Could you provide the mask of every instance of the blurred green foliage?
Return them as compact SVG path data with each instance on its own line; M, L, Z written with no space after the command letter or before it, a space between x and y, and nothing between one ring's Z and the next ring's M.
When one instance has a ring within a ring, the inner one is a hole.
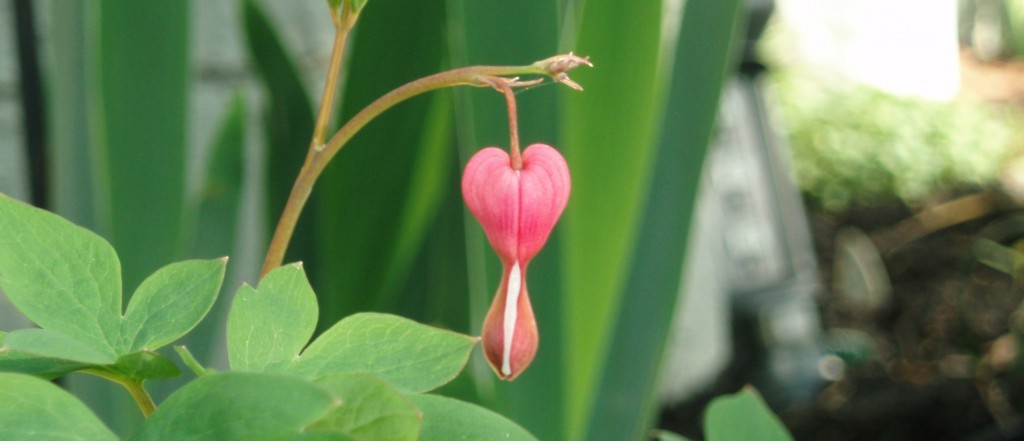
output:
M797 176L801 188L811 199L828 211L840 211L847 208L895 198L912 205L924 202L928 197L944 191L990 186L997 180L1002 166L1011 157L1022 152L1022 116L1019 110L976 102L959 101L941 102L892 95L871 87L805 73L788 71L774 76L773 82L781 107L785 128L788 132Z
M524 144L544 141L564 151L573 174L573 193L563 221L530 269L530 288L543 338L535 365L514 383L497 382L486 368L473 370L460 396L478 400L546 439L636 439L645 435L657 411L657 379L674 309L700 171L714 123L722 83L734 64L733 50L744 27L739 0L688 0L681 12L654 3L542 0L495 4L465 0L420 3L397 0L373 0L361 14L350 43L337 112L343 120L381 94L408 81L445 69L473 64L523 64L572 50L591 57L596 67L571 73L586 90L583 94L556 85L519 93L520 131ZM55 144L55 211L112 239L136 282L148 267L188 254L227 254L245 244L260 244L267 239L241 233L272 228L308 145L316 90L307 90L295 52L281 36L287 24L262 11L269 1L232 1L263 95L236 102L225 118L205 182L225 184L226 195L195 200L183 169L194 152L185 146L185 124L195 118L185 98L190 92L190 16L180 4L173 14L146 14L157 7L86 2L51 7L54 67L48 72ZM388 311L464 332L475 333L497 284L496 260L476 222L466 216L458 185L462 160L487 145L506 146L508 138L504 101L492 90L463 88L408 100L365 128L337 157L314 192L287 261L303 260L317 289L324 326L360 310ZM128 433L135 422L108 390L84 386L74 390L105 409L99 413L119 433ZM253 176L226 165L248 154L263 154L264 173ZM264 198L263 211L247 217L241 203L251 191ZM260 115L259 137L245 136L249 114ZM198 337L213 341L224 326L217 322ZM268 144L266 150L251 149L243 143L255 137ZM208 353L195 352L201 360L218 357L214 344ZM139 62L141 53L160 62Z

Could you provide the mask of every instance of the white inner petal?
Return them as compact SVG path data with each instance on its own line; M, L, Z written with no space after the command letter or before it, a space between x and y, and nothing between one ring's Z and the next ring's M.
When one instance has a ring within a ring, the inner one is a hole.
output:
M512 340L514 335L518 312L517 304L522 282L520 266L517 260L511 270L508 280L503 325L503 350L501 371L503 375L511 375L510 358L511 354Z

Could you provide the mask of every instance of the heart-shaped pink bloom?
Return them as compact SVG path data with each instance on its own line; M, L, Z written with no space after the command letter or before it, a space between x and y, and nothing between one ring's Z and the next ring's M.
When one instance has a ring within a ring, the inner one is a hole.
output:
M487 360L501 379L512 380L522 372L534 358L538 345L537 329L526 286L526 270L530 260L540 251L567 203L570 191L570 179L567 164L559 152L548 145L534 144L523 151L521 170L514 169L509 155L504 150L494 147L485 148L474 155L465 168L462 183L463 196L469 209L482 225L490 243L501 259L503 266L502 281L485 320L482 333L484 350Z

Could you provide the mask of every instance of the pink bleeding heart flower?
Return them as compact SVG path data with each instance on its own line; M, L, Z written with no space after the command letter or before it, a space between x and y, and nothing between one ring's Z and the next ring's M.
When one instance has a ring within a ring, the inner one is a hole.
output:
M542 248L566 205L570 191L570 177L566 162L557 150L545 144L533 144L524 151L521 158L521 169L514 168L514 162L504 150L494 147L485 148L474 155L465 168L462 183L463 196L468 207L481 224L491 245L500 257L503 267L501 283L484 322L482 336L484 353L490 365L501 379L513 380L533 361L538 345L538 333L526 286L526 270L530 261Z

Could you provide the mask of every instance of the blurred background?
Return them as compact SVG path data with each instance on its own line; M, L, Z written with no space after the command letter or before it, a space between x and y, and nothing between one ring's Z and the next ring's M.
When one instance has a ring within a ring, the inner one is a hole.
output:
M799 440L1023 440L1024 382L1020 348L1024 261L1024 2L1017 0L672 0L626 3L594 0L444 1L370 0L352 36L339 90L338 123L393 87L443 69L476 64L527 64L565 51L590 56L596 67L571 72L585 93L550 84L519 92L520 138L559 147L570 164L574 192L557 230L530 269L530 290L542 338L535 364L513 383L498 382L477 353L462 377L441 392L495 408L545 440L648 440L655 426L702 439L701 414L709 399L753 383ZM241 282L255 283L269 234L308 146L334 34L325 1L211 0L200 2L3 0L0 4L0 191L51 210L110 239L122 259L127 294L151 271L177 259L230 255L229 276L216 310L186 342L206 365L226 369L222 324L231 297ZM461 166L480 147L508 144L504 101L495 91L465 88L430 93L402 104L367 126L339 155L318 184L287 259L302 260L321 301L321 330L354 311L384 311L476 335L500 274L500 266L458 194ZM122 391L74 374L64 382L123 435L138 423L137 411ZM0 330L30 327L0 295ZM153 384L158 401L177 385Z

